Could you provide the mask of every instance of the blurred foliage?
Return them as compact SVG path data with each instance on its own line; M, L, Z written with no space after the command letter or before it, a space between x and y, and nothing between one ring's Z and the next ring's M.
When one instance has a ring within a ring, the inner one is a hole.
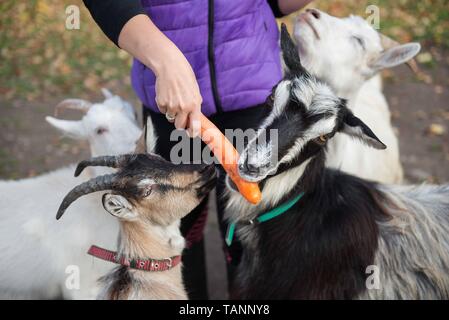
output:
M114 83L129 86L129 69L131 61L130 57L111 43L101 32L80 0L31 0L25 1L1 0L0 5L0 79L0 96L7 100L14 98L32 100L54 95L76 95L81 97L89 91L97 91L103 83L113 87ZM401 41L417 40L428 46L437 46L449 48L449 0L402 0L394 1L380 0L376 1L342 0L318 0L311 4L336 16L345 16L352 13L367 17L365 9L369 4L379 5L380 11L381 31ZM80 30L66 30L65 25L66 16L65 7L74 4L80 7L81 26Z
M98 28L80 0L33 0L23 1L1 0L0 5L0 58L2 62L0 66L0 96L7 100L17 98L31 100L59 94L71 94L81 96L90 89L97 91L103 82L110 84L115 81L128 79L131 58L125 52L120 50L108 40ZM80 8L80 15L81 21L79 30L66 30L66 16L65 8L73 4Z
M384 33L400 42L417 41L426 46L437 46L449 49L449 0L397 0L393 1L385 0L316 0L308 6L314 7L339 17L344 17L352 14L367 17L371 14L365 9L372 4L380 8L380 32ZM286 18L286 22L290 22L294 14Z

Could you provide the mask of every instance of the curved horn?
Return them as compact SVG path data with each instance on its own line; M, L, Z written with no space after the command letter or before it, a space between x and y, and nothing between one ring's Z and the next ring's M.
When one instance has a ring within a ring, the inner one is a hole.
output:
M57 212L56 219L59 220L62 216L68 207L76 200L82 196L95 192L100 191L113 189L118 179L115 174L109 174L94 178L77 186L70 191L64 198Z
M389 49L400 45L400 43L385 35L379 32L379 35L381 40L381 44L384 50L388 50ZM418 74L416 75L420 74L420 70L416 61L414 58L413 58L406 62L406 63L413 73Z
M92 105L92 103L86 100L80 99L65 99L56 106L54 114L56 118L57 117L60 111L65 109L69 109L78 110L84 113L88 113L87 112Z
M92 158L88 160L84 160L79 163L75 171L75 177L78 177L85 168L89 166L103 166L115 168L119 168L125 166L131 159L132 155L121 155L119 156L101 156Z

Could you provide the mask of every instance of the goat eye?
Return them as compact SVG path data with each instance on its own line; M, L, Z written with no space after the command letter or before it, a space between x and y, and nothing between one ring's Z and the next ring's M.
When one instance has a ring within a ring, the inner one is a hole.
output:
M315 139L315 142L319 144L319 145L323 145L326 144L327 141L329 137L327 136L329 135L320 135L319 137Z
M358 44L365 50L365 43L363 39L357 36L353 36L353 40L354 38Z
M152 191L152 188L150 187L148 187L144 189L143 196L146 197L150 195Z
M100 135L108 131L107 129L103 127L100 127L96 129L96 134L99 135Z

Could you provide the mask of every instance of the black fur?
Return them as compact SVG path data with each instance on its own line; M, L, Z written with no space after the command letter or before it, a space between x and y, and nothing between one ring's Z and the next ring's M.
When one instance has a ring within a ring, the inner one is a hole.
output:
M232 297L240 299L352 299L365 289L366 273L367 266L374 264L374 258L377 247L378 235L377 221L390 218L378 200L386 201L382 193L377 190L375 184L341 172L324 168L324 151L320 151L309 164L303 177L292 191L280 203L285 202L301 192L305 192L303 198L286 213L270 221L249 227L256 236L255 242L248 246L244 243L243 257L238 269L238 275L232 288Z
M124 266L117 266L111 274L101 277L98 281L104 285L107 285L112 282L112 286L109 291L108 300L120 300L127 299L130 291L133 286L133 278L129 271L128 267Z

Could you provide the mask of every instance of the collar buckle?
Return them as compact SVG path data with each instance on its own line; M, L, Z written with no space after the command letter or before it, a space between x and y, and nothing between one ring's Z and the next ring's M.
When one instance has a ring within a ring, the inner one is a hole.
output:
M170 256L170 258L167 258L164 260L168 261L166 265L167 265L167 269L171 269L173 264L173 260Z

